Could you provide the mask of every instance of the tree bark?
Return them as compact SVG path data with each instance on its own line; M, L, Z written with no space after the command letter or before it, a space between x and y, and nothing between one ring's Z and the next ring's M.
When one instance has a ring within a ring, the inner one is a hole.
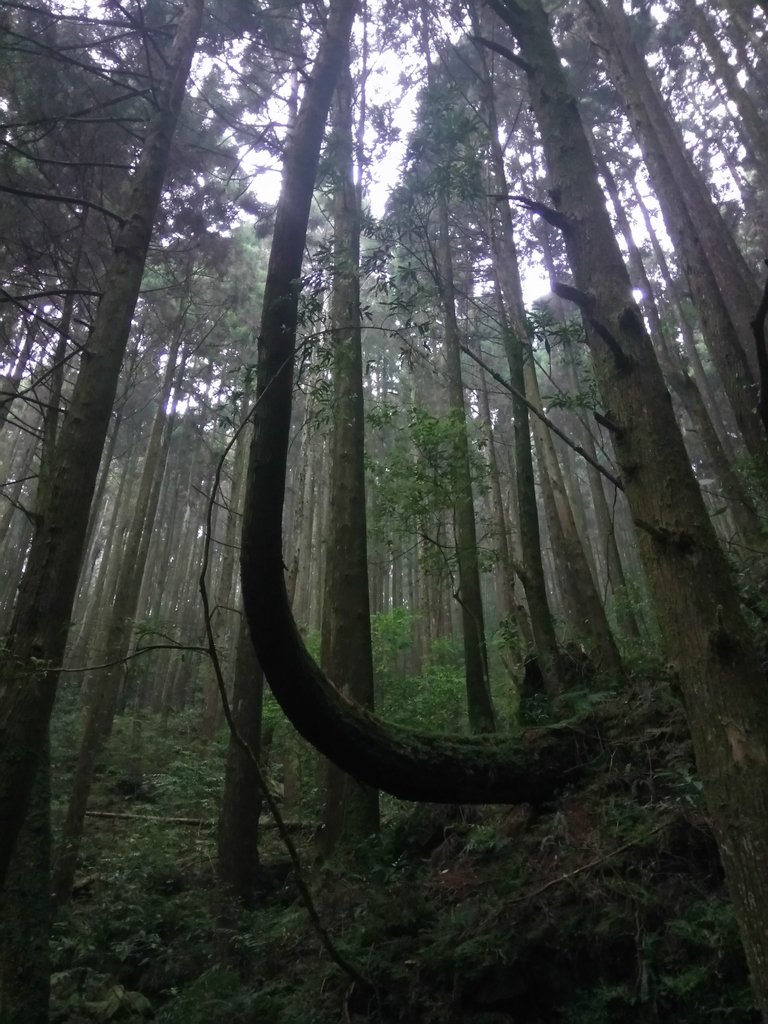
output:
M334 201L334 265L331 304L333 401L330 451L329 512L321 638L321 665L344 693L370 711L375 707L369 599L365 467L365 428L359 268L360 250L360 208L354 177L353 146L353 85L347 55L339 72L334 108L333 150L337 161ZM352 845L379 831L379 804L376 790L360 784L327 761L324 826L319 845L323 855L329 855L339 842Z
M514 462L521 557L523 568L522 582L526 597L538 664L545 690L551 698L562 690L563 677L553 619L548 600L542 556L533 467L532 449L528 406L513 393L512 403L514 422ZM502 330L511 383L520 396L525 394L524 362L526 350L529 346L512 220L508 203L502 202L487 214L501 308ZM482 101L486 119L494 185L499 194L507 195L508 187L503 154L499 140L499 127L494 94L485 56L482 49L479 54L482 67ZM475 31L479 29L476 9L473 3L472 12Z
M569 728L541 731L522 739L441 736L388 726L351 703L332 686L308 654L291 615L284 582L281 526L290 422L299 279L309 213L324 123L333 93L338 67L346 52L355 0L335 0L286 156L266 286L259 346L258 401L255 409L242 543L242 573L244 604L257 655L273 693L296 728L318 750L361 781L407 799L467 802L537 802L549 796L581 762L580 740Z
M217 874L221 886L225 917L229 916L228 903L248 909L253 908L261 877L258 843L262 795L253 760L231 734L227 750L223 796L218 824L217 845ZM244 614L239 627L231 708L233 721L238 734L247 744L253 757L258 761L261 756L263 693L263 676L252 645Z
M579 536L554 444L548 427L536 416L533 426L539 457L540 474L548 478L547 485L551 491L557 525L552 531L554 541L558 529L562 547L561 573L568 578L559 580L568 589L571 623L578 638L584 642L598 673L605 673L617 684L625 678L623 664L583 548L586 539ZM525 370L526 395L536 409L543 410L532 354Z
M447 376L449 407L458 427L453 456L455 460L457 484L454 509L455 521L455 542L458 570L458 587L455 596L460 604L465 668L468 715L471 729L476 732L492 732L495 728L495 716L490 690L474 509L461 361L460 334L455 309L455 287L451 249L447 198L442 194L438 199L439 235L437 243L438 287L444 320L444 342Z
M50 889L51 833L50 818L50 752L48 738L46 734L32 791L29 812L20 832L18 844L8 874L5 889L0 895L0 1019L5 1024L48 1024L50 987L50 932L52 916Z
M545 690L550 697L558 696L563 686L563 673L552 614L546 588L535 486L528 405L517 395L525 395L525 350L531 346L526 331L521 288L512 233L512 224L508 208L504 213L503 204L500 210L501 232L491 231L498 283L502 301L501 319L505 351L509 368L510 382L517 392L512 398L514 419L514 460L518 506L519 537L523 567L523 585L528 605L538 664Z
M521 566L516 567L507 522L507 514L504 503L495 433L492 420L486 373L482 367L478 366L480 378L479 398L481 413L487 425L488 437L487 453L491 488L491 508L498 551L498 568L496 573L497 609L501 624L514 624L519 637L519 651L511 651L510 674L517 678L521 677L522 661L534 648L533 636L527 609L515 592L517 578L522 582ZM522 655L522 659L517 658L518 653Z
M711 382L704 368L697 346L694 325L684 304L684 290L681 282L675 278L660 243L649 212L634 178L630 176L632 192L650 240L656 263L664 283L667 300L671 306L683 341L683 348L694 378L717 433L722 449L731 462L735 461L738 454L743 454L745 450L742 442L734 443L734 438L740 438L740 431L727 395L719 382ZM717 395L713 388L717 384Z
M728 99L732 101L739 113L735 125L745 147L749 162L756 171L762 190L768 189L768 125L761 116L757 106L748 92L741 85L738 77L739 67L731 64L704 9L693 0L678 0L685 16L690 18L695 32L702 44L718 77L724 85Z
M232 479L227 504L222 556L219 570L213 611L214 641L221 660L226 664L229 658L230 646L229 641L234 602L236 598L236 547L243 494L247 454L245 439L240 435L236 443L232 471ZM204 680L204 697L201 730L202 738L209 742L215 738L217 729L222 720L220 694L215 676L211 671ZM219 535L219 529L214 529L214 538Z
M635 285L643 294L642 306L647 316L650 327L650 334L664 377L685 411L698 435L707 460L720 485L742 539L757 551L764 545L760 536L760 521L736 472L723 450L711 419L695 381L688 373L681 360L678 352L668 341L639 249L633 238L630 225L622 205L617 186L610 169L604 161L598 160L598 165L614 210L618 225L628 251L630 268Z

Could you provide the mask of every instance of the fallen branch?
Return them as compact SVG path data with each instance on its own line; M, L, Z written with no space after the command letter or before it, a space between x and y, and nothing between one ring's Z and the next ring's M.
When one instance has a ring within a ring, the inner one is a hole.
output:
M670 821L665 821L640 837L627 842L569 872L550 880L546 883L533 890L513 899L509 903L513 904L527 901L536 897L553 887L569 880L610 860L620 854L642 843L665 829L669 826Z
M100 819L108 819L127 820L193 827L212 830L216 827L217 821L213 819L177 816L150 815L138 814L127 812L116 812L89 810L85 813L89 817ZM313 823L297 822L282 822L287 830L295 832L314 830L317 826ZM276 827L274 822L270 821L260 822L260 828L271 828Z

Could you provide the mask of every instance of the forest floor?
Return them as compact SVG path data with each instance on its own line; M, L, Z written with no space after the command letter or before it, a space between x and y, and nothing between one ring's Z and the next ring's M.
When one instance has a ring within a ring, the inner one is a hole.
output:
M83 860L72 903L58 917L54 937L53 1020L57 1024L154 1020L167 1024L323 1024L360 1021L441 1024L602 1024L609 1022L756 1022L742 955L713 840L706 824L681 710L670 693L662 700L638 694L595 701L588 713L604 738L602 755L549 808L412 806L385 799L382 834L344 856L320 865L314 855L313 794L306 784L301 805L284 811L289 819L309 822L295 833L321 920L340 952L373 986L367 993L330 961L311 926L274 829L264 825L262 858L268 883L259 905L226 930L221 924L216 889L214 819L220 788L225 738L204 748L189 716L166 723L126 716L119 720L91 809L127 817L89 817ZM56 736L59 751L72 750L78 722L62 721ZM72 755L60 753L58 775L65 780Z

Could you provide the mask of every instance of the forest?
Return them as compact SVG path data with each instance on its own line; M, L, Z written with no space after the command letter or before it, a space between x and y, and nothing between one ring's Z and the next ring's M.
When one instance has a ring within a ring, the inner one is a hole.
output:
M767 0L450 0L0 0L0 1024L224 1024L608 1024L768 1023L768 123Z

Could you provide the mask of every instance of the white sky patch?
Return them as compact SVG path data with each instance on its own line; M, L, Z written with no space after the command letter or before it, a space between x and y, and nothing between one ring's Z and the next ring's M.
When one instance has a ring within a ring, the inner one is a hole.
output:
M650 10L652 18L659 24L665 23L669 17L669 13L664 8L657 4L652 4Z
M525 306L530 307L538 300L550 294L552 289L548 274L543 267L532 264L528 264L521 267L521 284Z
M399 101L393 117L393 125L398 129L399 138L389 144L383 155L370 163L368 170L368 183L367 196L371 211L375 217L381 217L384 213L389 196L400 180L402 164L410 135L414 128L418 89L414 88L405 93Z

